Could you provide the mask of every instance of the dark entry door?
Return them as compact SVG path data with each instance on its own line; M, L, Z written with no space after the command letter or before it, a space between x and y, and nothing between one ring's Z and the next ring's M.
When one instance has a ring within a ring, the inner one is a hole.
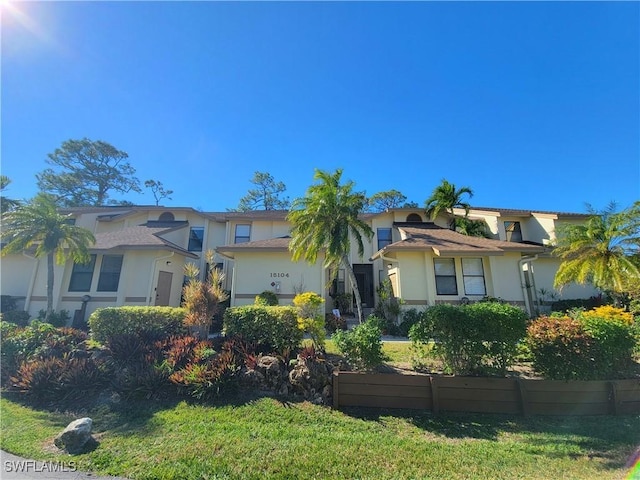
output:
M160 306L168 306L170 302L171 286L173 273L164 271L160 271L159 273L157 286L156 291L156 298L155 305Z
M353 268L361 298L363 307L371 308L374 307L373 271L373 265L369 264L354 264Z

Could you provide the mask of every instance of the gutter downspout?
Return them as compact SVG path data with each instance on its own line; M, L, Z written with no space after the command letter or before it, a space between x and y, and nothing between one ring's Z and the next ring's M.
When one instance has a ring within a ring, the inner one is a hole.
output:
M528 286L526 285L523 268L525 263L530 263L538 259L538 254L534 254L536 255L522 257L518 262L520 280L524 298L525 306L527 312L531 317L534 314L533 309L529 301L529 296L527 290Z
M158 263L159 261L168 259L173 257L175 253L173 251L168 255L158 257L154 259L154 265L151 277L150 278L149 291L149 295L147 305L150 306L153 304L151 302L153 297L154 280L156 280L156 274L158 270Z

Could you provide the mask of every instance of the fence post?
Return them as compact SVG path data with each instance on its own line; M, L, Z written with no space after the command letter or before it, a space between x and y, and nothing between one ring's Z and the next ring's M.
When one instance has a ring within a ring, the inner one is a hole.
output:
M432 375L429 376L432 396L433 412L434 414L438 414L440 409L439 403L437 383L436 381L436 377Z
M523 382L520 378L516 378L516 383L519 394L521 410L524 417L531 415L530 414L530 409L527 392Z
M615 415L619 415L619 407L617 387L617 381L609 381L609 387L610 391L609 393L610 407L610 411Z
M339 373L340 372L337 371L333 372L333 408L338 409L339 407Z

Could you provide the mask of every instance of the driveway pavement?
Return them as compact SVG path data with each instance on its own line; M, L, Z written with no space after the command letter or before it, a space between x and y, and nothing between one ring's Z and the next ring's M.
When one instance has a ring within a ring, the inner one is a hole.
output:
M0 457L2 464L2 470L0 470L0 478L3 480L127 480L122 477L109 477L99 476L86 472L79 472L72 457L61 462L57 461L51 461L43 462L22 458L11 454L4 451L0 451Z

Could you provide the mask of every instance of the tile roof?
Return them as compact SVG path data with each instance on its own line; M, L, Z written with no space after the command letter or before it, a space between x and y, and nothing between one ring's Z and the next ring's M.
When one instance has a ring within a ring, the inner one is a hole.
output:
M120 248L129 250L134 249L160 249L173 251L197 259L197 255L161 237L159 235L171 230L165 227L134 226L111 232L106 232L95 234L96 243L91 247L91 251L97 251L110 250Z
M540 246L468 236L438 226L432 223L411 224L404 223L394 225L406 234L406 238L391 244L376 253L373 258L378 257L392 251L409 251L414 250L418 251L431 250L437 255L501 255L508 251L527 253L538 253L543 252L544 248Z

